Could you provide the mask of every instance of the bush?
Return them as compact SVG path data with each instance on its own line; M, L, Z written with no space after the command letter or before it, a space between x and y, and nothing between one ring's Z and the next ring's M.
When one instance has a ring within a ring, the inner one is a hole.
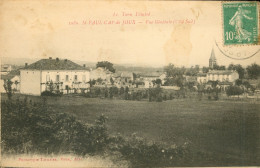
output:
M148 90L149 94L149 101L153 101L162 102L163 98L162 97L162 88L158 87L154 88L151 88Z
M244 92L243 89L238 86L231 86L227 88L226 91L227 96L238 95L238 96L242 94Z
M55 96L53 97L57 96L61 96L63 94L60 92L56 92L56 93L49 91L43 91L41 94L41 96Z
M134 134L130 137L131 138L125 139L120 136L118 136L111 138L111 140L110 149L116 151L120 151L121 154L123 158L130 161L132 167L156 167L160 166L160 167L177 165L177 162L188 162L187 158L188 152L189 152L187 147L188 143L187 142L183 145L179 147L175 145L170 146L165 146L161 144L152 142L148 143L145 139L138 137Z
M26 98L24 102L18 100L14 103L10 101L2 102L2 120L3 118L2 127L2 151L6 153L16 153L20 154L27 153L36 153L47 154L52 153L57 154L72 153L82 155L89 154L93 154L103 150L106 145L108 136L105 124L105 116L100 116L93 126L88 126L78 121L72 116L67 114L54 112L52 109L48 108L45 103L37 104L28 104Z
M113 155L116 154L120 159L124 159L130 162L132 167L151 167L158 166L162 167L169 166L175 166L182 163L188 163L191 159L189 153L188 142L186 142L181 146L166 146L161 144L148 142L145 140L134 135L130 138L124 138L120 135L114 136L109 136L106 124L107 118L103 115L99 116L93 125L87 125L79 121L73 116L68 114L56 112L46 105L46 99L41 103L28 103L27 100L21 101L17 99L16 102L9 101L1 102L2 111L1 115L2 119L1 135L2 141L2 152L6 154L24 154L28 153L45 154L65 154L69 153L83 156L87 154L90 155L102 155L105 153Z

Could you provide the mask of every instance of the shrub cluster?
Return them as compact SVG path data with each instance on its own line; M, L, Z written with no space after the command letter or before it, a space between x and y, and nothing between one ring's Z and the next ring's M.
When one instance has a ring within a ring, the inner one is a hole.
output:
M184 163L189 163L190 161L190 152L188 146L188 142L185 143L181 146L174 145L170 146L164 145L165 144L153 143L149 142L146 140L142 138L138 137L134 134L129 138L124 138L120 136L119 135L111 138L110 149L112 151L119 151L123 158L124 159L130 161L132 167L160 167L164 166L168 167L171 166L184 165Z
M104 116L100 116L95 125L91 126L88 126L76 120L73 116L63 113L57 113L47 107L46 103L28 103L26 99L23 101L16 100L16 102L8 101L2 103L2 111L1 115L2 119L2 148L5 153L37 153L48 154L52 153L56 154L63 153L73 153L82 155L89 154L93 154L96 152L101 150L106 145L108 136L104 122Z
M139 101L144 100L162 102L162 101L171 100L175 98L185 98L185 91L182 90L178 91L171 92L165 91L161 88L159 87L146 89L140 90L136 89L132 89L130 90L127 86L126 88L122 87L120 89L116 87L108 87L110 88L104 87L105 88L99 87L91 87L89 92L82 92L82 96L89 98L110 98L110 99L114 98L126 100L132 100Z
M189 159L189 151L187 147L187 143L179 147L175 145L171 147L156 143L149 143L143 139L135 136L135 135L129 138L125 138L119 135L115 136L109 135L105 123L107 119L104 115L99 116L94 125L87 125L77 120L72 115L56 112L47 106L46 100L41 103L33 103L25 98L23 101L17 100L13 102L10 100L1 102L2 110L1 116L2 118L2 130L1 134L2 138L2 152L6 154L60 154L74 154L82 156L89 155L104 155L105 152L110 156L116 156L117 160L119 159L128 161L132 167L163 166L173 166L179 163L187 163Z
M238 95L238 96L244 93L244 90L239 86L229 86L226 90L227 97L228 96Z
M41 96L55 96L53 97L58 96L62 96L63 93L61 92L47 91L43 91L41 94Z

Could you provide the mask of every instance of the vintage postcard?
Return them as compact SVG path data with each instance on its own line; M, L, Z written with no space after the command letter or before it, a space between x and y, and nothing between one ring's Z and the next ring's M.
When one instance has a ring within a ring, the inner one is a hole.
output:
M1 77L0 83L1 99L1 167L236 167L260 167L260 46L259 12L260 6L259 1L127 1L43 0L2 0L0 4L0 43Z

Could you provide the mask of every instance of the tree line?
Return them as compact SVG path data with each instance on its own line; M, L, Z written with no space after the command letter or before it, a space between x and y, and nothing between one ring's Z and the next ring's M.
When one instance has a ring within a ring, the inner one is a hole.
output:
M233 70L237 71L239 75L239 79L245 79L243 78L252 79L258 79L256 78L260 77L260 65L254 63L244 68L242 65L238 64L231 64L227 67L222 65L214 65L214 67L212 69L208 67L202 67L202 72L205 73L209 72L209 70ZM200 68L197 64L195 67L193 66L189 68L181 67L177 67L173 65L175 64L170 64L166 66L165 65L164 70L167 74L167 76L169 79L169 81L171 77L179 77L183 75L191 76L195 76L199 73L200 69ZM174 82L178 84L178 80L182 80L180 79L179 79Z

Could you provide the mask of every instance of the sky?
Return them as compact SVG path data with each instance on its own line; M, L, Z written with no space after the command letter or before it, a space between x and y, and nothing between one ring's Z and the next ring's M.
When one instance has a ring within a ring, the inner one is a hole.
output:
M26 0L16 1L9 1L5 0L0 2L0 56L11 59L20 58L47 58L49 57L94 62L106 60L116 64L122 64L152 66L162 66L172 63L178 66L190 66L195 65L208 66L208 60L213 48L219 65L227 65L231 63L237 64L248 65L252 63L256 63L260 64L260 53L246 60L237 60L229 58L223 55L215 45L215 40L222 46L222 19L221 2L207 2L147 1L82 1L78 0L72 1L65 0L57 1L30 1ZM249 53L260 49L259 45L253 46L238 46ZM171 21L175 23L162 23L162 21ZM126 21L136 24L122 24ZM141 13L147 16L139 16ZM160 20L160 24L154 22ZM99 22L103 24L94 24ZM113 22L113 24L107 24Z

